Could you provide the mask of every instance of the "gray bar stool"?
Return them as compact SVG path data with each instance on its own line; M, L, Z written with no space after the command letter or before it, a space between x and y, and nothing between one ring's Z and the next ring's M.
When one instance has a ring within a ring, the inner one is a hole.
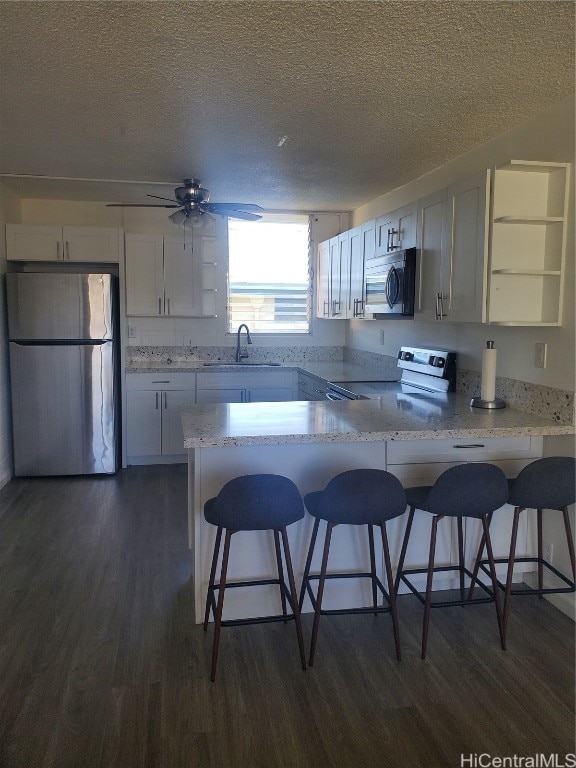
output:
M505 591L503 619L505 634L507 630L511 599L511 595L540 595L569 592L574 592L576 588L576 562L574 544L569 520L568 505L576 503L576 460L572 457L547 457L535 461L525 467L509 485L508 503L514 506L514 510L509 557L496 559L496 563L508 563L506 585L499 582L499 586ZM543 542L542 527L544 509L562 511L568 551L571 563L572 579L563 574L543 558ZM515 557L520 513L527 509L535 509L537 513L537 557ZM520 589L512 588L513 571L515 563L538 563L538 588L524 587ZM543 571L544 567L555 574L566 586L545 588L543 584ZM480 544L476 561L475 574L481 568L486 573L486 561L481 559L485 544L484 537Z
M304 508L301 496L295 484L286 477L270 474L256 474L237 477L225 484L216 497L208 500L204 507L204 515L207 522L218 527L217 531L207 594L204 625L206 632L211 608L215 618L211 668L211 681L215 680L220 634L221 627L295 620L302 669L306 669L301 621L286 527L304 517ZM232 535L240 531L253 531L258 530L273 530L278 573L278 579L265 579L236 582L226 582L227 572ZM261 585L279 585L282 613L278 615L222 621L225 590L229 588L247 587ZM223 531L225 536L219 583L215 581L221 541ZM280 545L281 536L289 587L285 584ZM287 601L293 613L287 612ZM216 590L218 594L217 603L215 597Z
M399 561L395 588L396 592L402 580L425 606L423 625L421 659L425 659L427 644L430 612L433 607L461 606L494 601L502 649L506 648L492 548L488 526L488 515L506 503L508 488L505 476L497 466L482 463L453 466L438 478L433 486L424 486L405 489L410 510ZM476 518L481 520L492 582L492 590L488 589L465 565L462 519ZM414 516L416 508L433 514L431 533L428 567L403 570L404 562ZM445 517L457 518L458 544L458 565L434 566L438 523ZM432 601L433 573L456 571L459 575L460 599L454 600ZM473 599L471 593L465 597L465 576L475 583L486 593L485 597ZM425 598L408 579L410 575L427 573Z
M300 600L301 609L307 591L314 608L314 618L309 663L312 667L315 654L320 615L391 612L397 659L401 658L398 622L389 549L385 522L401 515L406 511L406 499L404 490L400 482L388 472L376 469L358 469L344 472L333 478L323 491L309 493L303 499L308 511L315 519L304 572ZM332 531L339 524L367 525L370 551L370 572L327 573L327 567ZM373 607L322 610L323 593L326 579L359 578L371 578ZM320 520L327 522L320 575L311 575L310 571ZM373 526L379 526L381 533L388 592L377 576ZM388 605L378 606L378 590L382 593ZM318 590L315 596L311 586L311 580L318 580Z

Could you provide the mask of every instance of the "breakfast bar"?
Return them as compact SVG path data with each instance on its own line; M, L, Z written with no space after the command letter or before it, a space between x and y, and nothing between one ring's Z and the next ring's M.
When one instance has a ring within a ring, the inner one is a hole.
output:
M216 495L224 483L241 474L266 473L282 474L294 481L302 494L322 489L333 476L348 469L363 468L388 469L408 487L433 482L448 466L466 461L488 461L498 464L508 476L514 476L529 462L542 455L542 436L572 434L575 428L510 408L492 411L470 408L470 399L462 395L421 396L396 393L369 400L207 404L183 407L181 413L185 447L188 452L188 495L189 545L193 554L193 571L197 622L201 622L214 538L214 528L204 522L203 509L206 500ZM234 553L228 570L231 579L271 577L275 567L273 545L252 535ZM335 532L330 558L340 569L353 571L367 559L368 546L355 527L343 526ZM277 596L265 589L235 590L225 606L229 617L261 615L270 609ZM297 584L302 574L311 526L309 516L288 529ZM370 597L360 591L366 587L350 579L348 585L332 589L327 585L326 606L337 607ZM496 556L507 554L511 517L504 508L502 514L494 516L492 530ZM414 528L422 523L422 537L413 534L406 564L417 567L425 561L429 532L425 520L415 520ZM438 562L453 563L456 546L448 525L438 545ZM389 535L393 564L397 559L405 522L403 517L391 523ZM480 530L466 530L466 553L474 552L479 542ZM518 537L527 553L532 547L530 525ZM311 606L305 602L303 610L308 612Z

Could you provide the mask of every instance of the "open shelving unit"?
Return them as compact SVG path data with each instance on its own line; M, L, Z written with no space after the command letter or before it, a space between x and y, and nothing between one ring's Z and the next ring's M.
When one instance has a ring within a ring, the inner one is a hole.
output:
M506 166L495 169L493 176L489 272L488 270L488 323L504 325L543 325L556 326L561 324L564 271L569 164L511 160Z

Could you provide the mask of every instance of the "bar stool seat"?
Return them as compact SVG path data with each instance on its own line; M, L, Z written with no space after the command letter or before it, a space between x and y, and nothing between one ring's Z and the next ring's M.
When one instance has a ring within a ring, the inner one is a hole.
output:
M509 554L508 558L496 558L495 563L507 563L506 583L497 582L505 594L503 615L504 633L507 629L511 600L511 595L540 595L572 592L576 591L576 563L574 543L569 519L568 506L576 502L576 459L572 457L545 457L528 464L509 484L508 503L514 506L514 513ZM543 557L543 509L562 512L568 552L571 564L572 579L562 573ZM535 509L537 513L537 557L515 557L520 514L527 509ZM521 588L512 588L513 569L516 563L529 563L538 565L538 586L535 588L525 585ZM566 586L544 587L543 581L544 567L554 574ZM482 538L476 560L475 573L480 569L487 573L486 565L487 560L481 560L485 542Z
M494 562L488 528L488 515L506 502L508 489L505 476L499 468L490 464L479 463L459 465L446 470L432 486L421 486L406 489L407 502L410 509L399 561L395 587L397 593L401 580L425 606L423 625L421 659L426 656L430 612L432 608L495 602L497 620L502 648L505 649L505 644ZM466 518L476 518L481 520L487 549L493 590L488 589L465 565L462 520ZM424 568L404 569L404 563L416 508L433 515L432 522L428 566ZM445 517L456 518L458 537L458 565L434 566L438 523ZM432 601L433 574L440 572L458 572L460 585L460 599ZM465 578L478 585L485 593L484 597L473 599L471 593L465 597ZM416 574L426 574L427 578L425 596L415 587L409 577Z
M316 647L320 616L334 614L376 613L391 612L397 659L401 658L398 622L389 549L385 522L401 515L406 511L406 500L403 487L396 477L386 471L375 469L357 469L344 472L331 479L324 490L307 494L304 498L306 509L315 519L305 567L300 597L300 609L307 592L314 608L314 619L309 661L309 666L313 665ZM327 572L328 559L333 528L339 524L367 525L370 555L370 572ZM372 588L372 606L329 610L321 609L326 579L346 579L350 578L370 578ZM388 591L377 576L373 526L379 526L381 534ZM320 574L315 575L310 572L319 526L321 519L327 523ZM383 595L387 605L378 606L378 591ZM318 589L315 595L311 583L314 579L318 581Z
M204 631L207 630L211 609L214 615L214 631L211 668L211 681L215 680L220 634L221 627L294 620L299 648L302 668L306 669L301 620L286 527L304 517L304 508L301 496L295 484L286 477L272 474L254 474L234 478L224 485L216 497L208 500L204 507L204 515L207 522L217 527L216 538L207 593L204 624ZM258 531L273 531L278 574L278 578L231 582L226 581L232 534L242 531ZM222 620L225 589L275 584L279 587L282 610L282 614L242 619ZM225 535L219 583L215 581L223 531ZM285 584L280 543L281 537L289 587ZM286 610L289 603L291 614ZM218 591L218 601L214 598Z

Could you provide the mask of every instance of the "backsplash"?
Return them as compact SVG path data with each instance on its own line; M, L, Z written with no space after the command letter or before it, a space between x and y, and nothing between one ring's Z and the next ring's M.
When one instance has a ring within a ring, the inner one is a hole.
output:
M191 362L198 361L231 362L235 360L236 346L198 346L194 347L162 346L129 346L126 351L127 361L173 362L186 361ZM321 362L335 362L343 359L343 348L339 346L298 346L290 347L280 346L276 347L270 346L247 345L243 342L242 349L248 351L250 361L257 362L287 362L298 361Z
M400 379L401 371L397 366L397 357L344 347L343 361L363 366L382 375L383 380L389 380Z
M496 396L503 399L507 405L522 411L550 419L560 424L576 425L575 397L573 392L502 377L496 377ZM481 389L481 373L462 369L457 372L457 392L472 397L479 396Z

